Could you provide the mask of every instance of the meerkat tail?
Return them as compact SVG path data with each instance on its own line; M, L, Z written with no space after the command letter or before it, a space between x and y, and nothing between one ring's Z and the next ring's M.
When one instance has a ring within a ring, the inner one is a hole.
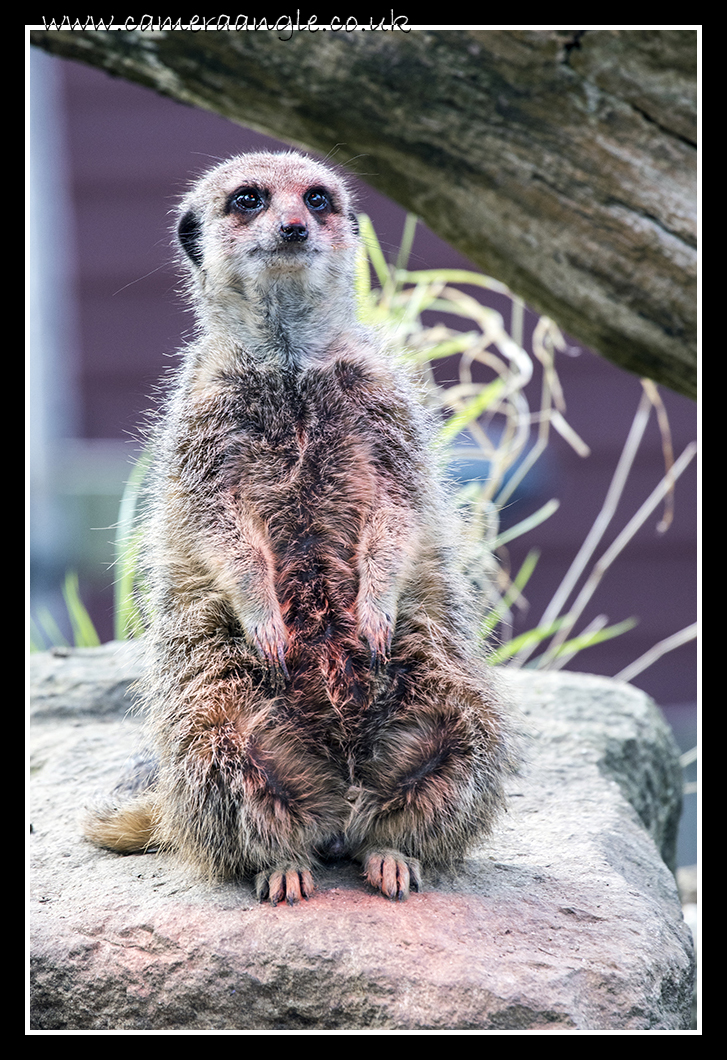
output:
M156 834L157 814L154 800L150 793L144 793L122 807L114 807L92 811L88 814L84 823L84 834L98 846L121 853L143 852L156 845L159 839Z

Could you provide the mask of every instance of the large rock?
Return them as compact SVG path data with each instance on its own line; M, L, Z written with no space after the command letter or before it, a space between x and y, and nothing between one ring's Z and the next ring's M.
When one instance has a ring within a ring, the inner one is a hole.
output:
M139 722L125 715L139 663L134 645L108 645L102 648L33 656L31 663L31 1027L41 1029L208 1030L397 1029L672 1029L689 1028L694 960L691 935L682 918L675 882L664 860L672 859L682 784L676 747L658 710L643 693L623 683L583 674L503 672L502 683L521 712L526 738L525 765L511 784L510 810L497 831L455 874L427 875L424 891L397 905L368 890L353 865L333 866L317 876L319 891L298 907L259 905L245 884L211 884L188 875L169 855L119 856L93 848L80 835L78 816L95 791L111 788L139 740Z

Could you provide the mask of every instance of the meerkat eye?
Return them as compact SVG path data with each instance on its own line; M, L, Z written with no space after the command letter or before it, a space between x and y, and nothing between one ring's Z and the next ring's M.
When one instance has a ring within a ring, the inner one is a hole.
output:
M265 199L263 195L257 188L251 187L244 187L234 192L229 201L229 208L244 213L249 213L254 212L262 208L265 203Z
M326 191L321 188L312 188L307 191L303 197L305 204L311 211L319 213L331 209L331 204L330 199Z

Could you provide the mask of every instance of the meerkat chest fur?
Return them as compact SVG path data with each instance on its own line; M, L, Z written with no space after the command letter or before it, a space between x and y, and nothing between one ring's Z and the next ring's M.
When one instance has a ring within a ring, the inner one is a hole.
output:
M418 512L425 504L423 438L415 439L391 418L407 409L391 375L339 356L330 364L307 368L249 363L243 372L226 370L202 385L195 378L170 441L175 456L166 468L185 509L182 516L164 504L164 549L194 528L195 552L202 548L216 572L215 584L224 590L239 622L255 643L260 623L270 662L279 663L294 689L302 682L309 692L313 675L324 682L327 700L337 706L369 684L370 653L381 648L359 640L362 607L375 605L361 592L366 576L386 560L372 558L381 541L371 530L386 515L398 527L407 522L407 535L395 544L413 557ZM236 554L233 536L239 530L252 551L230 581L224 573ZM394 589L405 585L410 564L401 562ZM263 630L279 609L284 630ZM394 623L394 600L386 622ZM267 582L268 603L260 591Z

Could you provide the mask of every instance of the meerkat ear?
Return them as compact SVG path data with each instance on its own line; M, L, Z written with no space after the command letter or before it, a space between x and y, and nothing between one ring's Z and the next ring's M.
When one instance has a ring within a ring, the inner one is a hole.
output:
M198 216L190 209L183 216L178 224L177 233L181 246L194 264L201 267L203 260L203 254L201 244L201 223Z
M348 215L352 228L354 235L359 235L359 225L358 221L357 216L354 211L350 211Z

